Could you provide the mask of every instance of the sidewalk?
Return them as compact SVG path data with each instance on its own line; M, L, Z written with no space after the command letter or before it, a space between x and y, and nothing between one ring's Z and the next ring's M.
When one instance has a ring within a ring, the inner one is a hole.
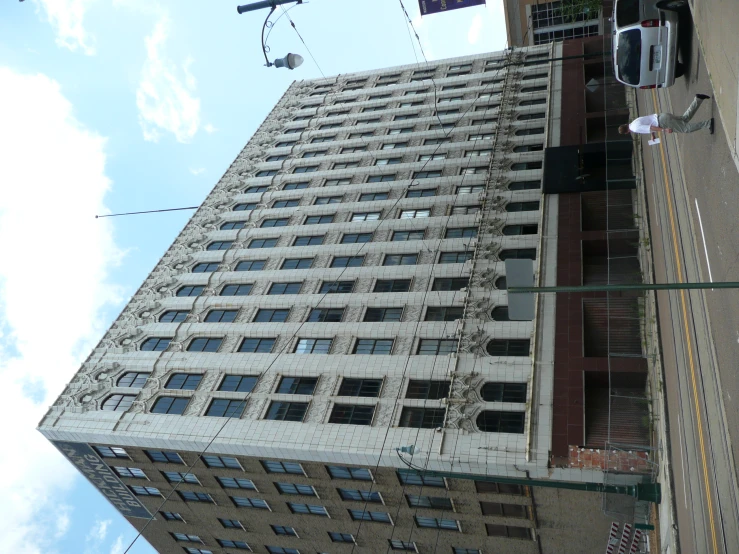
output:
M714 96L726 135L727 141L735 164L739 170L739 157L737 141L739 133L739 114L737 107L739 100L739 8L738 0L689 0L696 33L708 71L709 78L713 88Z

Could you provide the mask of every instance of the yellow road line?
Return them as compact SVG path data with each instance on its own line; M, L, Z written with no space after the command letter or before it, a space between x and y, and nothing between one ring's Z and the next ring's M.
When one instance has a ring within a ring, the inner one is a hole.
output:
M718 554L718 546L715 527L711 491L709 484L703 432L702 416L699 408L696 375L687 315L686 292L683 288L680 292L686 341L687 346L693 393L694 406L696 415L705 488L713 548L713 553ZM664 141L659 142L666 195L668 203L668 210L672 234L672 239L674 248L678 282L683 282L682 272L678 247L674 213L664 150ZM653 99L655 110L658 105L656 90L652 90Z

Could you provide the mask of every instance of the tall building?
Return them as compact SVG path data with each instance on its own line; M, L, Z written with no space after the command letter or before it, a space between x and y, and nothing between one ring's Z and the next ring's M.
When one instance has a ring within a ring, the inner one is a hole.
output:
M601 513L601 495L494 480L501 477L583 482L603 480L598 469L552 465L555 324L554 299L540 298L535 322L508 321L504 259L534 258L540 284L555 284L559 203L542 195L544 148L559 146L562 68L547 59L561 55L561 46L547 46L294 82L203 203L40 424L40 429L101 491L160 552L373 553L391 551L474 553L532 553L593 552L605 548L611 521ZM479 480L423 475L423 470L474 474Z

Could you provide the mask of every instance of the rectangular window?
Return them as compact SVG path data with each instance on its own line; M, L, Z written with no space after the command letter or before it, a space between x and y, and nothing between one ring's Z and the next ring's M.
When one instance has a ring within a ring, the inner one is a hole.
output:
M221 345L223 338L197 338L192 340L188 346L187 351L194 352L217 352Z
M181 533L177 533L173 532L174 533L170 533L173 539L177 541L184 542L203 543L202 539L199 536L190 534Z
M236 497L232 496L231 499L235 506L269 510L270 509L266 501L262 499L245 497Z
M414 508L420 508L439 509L453 511L453 507L451 499L446 497L422 496L406 494L406 497L409 507Z
M445 238L449 239L460 238L473 238L477 237L477 227L462 227L460 228L448 228L445 234Z
M532 540L532 532L530 528L492 524L485 524L487 533L488 536L503 537L528 540Z
M438 380L415 380L411 379L406 394L406 398L413 399L424 399L437 400L449 397L450 382Z
M462 175L483 174L487 173L488 169L487 166L478 166L476 167L468 167L460 169L460 174ZM484 191L484 186L483 189Z
M389 539L389 544L390 550L395 551L401 551L418 552L415 542L408 542L397 539Z
M202 380L203 374L174 373L167 381L164 388L166 389L185 390L196 390Z
M296 537L298 536L294 528L290 527L283 526L271 525L271 527L274 533L279 536L292 536Z
M190 491L177 491L181 499L185 502L189 502L206 503L215 504L215 502L210 494Z
M392 237L391 241L402 241L423 240L425 235L425 230L418 231L394 231Z
M353 140L351 139L366 138L374 136L374 131L365 131L361 132L353 133L349 134L348 139Z
M425 218L431 217L431 208L428 209L420 209L402 210L400 213L400 219Z
M313 395L318 379L317 377L282 377L279 386L275 392L278 394L298 394Z
M272 350L276 341L276 338L245 338L240 345L238 352L245 353L270 353Z
M335 404L329 418L329 423L340 424L363 425L367 426L371 425L374 414L375 406Z
M482 134L470 134L468 137L468 141L487 140L489 140L493 138L493 134L491 133L484 133Z
M420 339L417 354L420 355L446 355L456 353L458 342L454 339Z
M394 149L405 148L408 146L408 142L395 142L393 143L386 143L382 145L381 149L384 150Z
M279 200L274 202L272 206L275 209L280 208L284 208L295 207L299 205L300 199L289 199L287 200Z
M338 392L338 396L357 397L378 397L382 386L382 379L376 379L344 378Z
M145 454L154 462L184 464L183 460L178 453L170 451L162 451L144 450Z
M216 477L217 481L218 481L222 488L232 488L239 489L252 490L256 491L257 489L253 481L249 479L242 478L222 477Z
M288 282L286 283L273 283L270 287L267 294L270 295L286 295L299 294L302 286L302 282Z
M412 190L409 190L406 195L407 198L411 198L430 197L436 196L436 189L416 189Z
M393 339L358 339L354 349L354 354L375 355L387 355L391 354L393 343Z
M383 502L380 493L376 491L356 490L339 488L338 491L343 500L378 503L382 504Z
M169 483L186 483L199 485L201 484L198 479L195 475L191 473L173 472L162 472L162 473Z
M508 484L483 481L475 481L475 485L477 493L489 493L520 495L524 495L525 491L523 486L514 484Z
M446 408L422 408L404 407L402 410L399 425L399 427L420 428L432 429L442 427L444 420Z
M489 402L499 402L522 403L526 403L527 383L521 383L487 382L483 387L481 393L484 401Z
M359 468L344 466L326 466L329 476L333 479L341 479L367 481L373 481L370 470L363 468Z
M208 409L205 414L206 416L217 417L240 418L246 405L246 400L213 399Z
M310 216L306 217L303 223L304 225L308 225L325 224L333 222L335 213L330 215Z
M400 322L403 314L403 308L367 308L363 321L368 322Z
M410 279L391 279L389 280L377 280L373 292L406 292L410 291L411 281Z
M388 200L388 192L376 192L374 193L367 193L361 194L358 200L360 202Z
M249 295L252 288L252 284L232 284L224 286L221 290L220 296L244 296Z
M428 487L446 488L446 483L443 477L427 475L408 469L398 469L397 473L399 480L402 485L408 485Z
M482 554L482 551L478 549L473 548L469 548L453 547L453 554Z
M218 518L219 521L224 528L231 529L240 529L244 530L243 524L238 520Z
M381 182L391 182L396 180L396 174L387 174L385 175L373 175L369 176L367 181L368 183Z
M301 269L311 269L314 259L312 258L288 258L283 261L280 269L284 270Z
M429 307L426 312L425 321L454 321L463 317L463 307Z
M299 463L293 462L267 461L260 461L263 467L267 473L278 474L283 474L306 475L302 467Z
M470 215L475 214L481 211L481 205L470 205L468 206L453 206L451 211L451 215Z
M309 184L308 182L298 182L296 183L288 183L284 186L282 190L297 190L304 189L308 188Z
M297 354L328 354L330 350L332 342L332 339L312 339L300 338L297 342L294 352Z
M259 377L255 376L228 375L224 377L218 390L228 392L251 392L256 384Z
M132 478L148 479L144 471L139 468L131 467L113 467L113 469L119 477Z
M317 515L327 517L329 515L325 507L318 505L313 505L293 503L287 503L289 508L293 514L306 514Z
M324 235L317 236L300 236L296 237L293 246L306 246L321 245L324 239Z
M339 162L335 163L332 167L333 170L338 170L343 169L354 168L359 167L359 161L350 161L346 162Z
M152 337L147 339L141 344L140 349L142 351L150 351L159 352L164 351L168 348L170 343L172 339L163 337Z
M352 214L351 220L352 222L361 221L372 221L379 220L381 216L381 212L356 212Z
M313 144L330 142L336 139L336 135L327 135L329 136L317 137L309 141Z
M525 505L494 502L486 502L482 501L480 505L483 515L491 515L504 517L525 518L529 517L528 509Z
M343 316L344 310L343 308L313 308L308 317L307 322L341 322Z
M473 252L469 251L464 252L441 252L438 263L441 264L449 264L464 263L467 261L472 259Z
M388 135L396 135L401 134L412 133L414 129L412 128L414 127L406 127L402 128L390 129L387 134Z
M345 244L364 243L371 242L372 238L372 233L347 233L342 236L341 243Z
M254 320L256 322L284 322L287 320L289 313L290 309L259 309L256 316Z
M338 256L333 258L332 262L330 267L334 268L353 267L362 267L364 260L364 256Z
M438 110L436 111L436 115L440 117L443 116L458 114L460 113L460 109L447 109L445 110Z
M417 265L418 255L416 254L389 254L385 256L383 262L383 266L413 265Z
M321 285L319 292L320 294L349 293L353 292L354 281L331 281L333 282L324 281Z
M413 179L435 178L442 177L442 170L434 170L432 171L418 171L413 173Z
M218 543L221 547L228 548L233 548L241 550L246 550L251 551L251 549L247 543L243 541L238 540L216 539Z
M342 199L342 196L330 196L326 197L317 197L315 200L314 205L325 205L341 203Z
M374 165L378 166L385 165L391 165L398 164L402 163L402 158L398 157L394 158L390 158L378 159L376 160Z
M255 177L269 177L273 176L277 174L277 170L262 170L257 172L256 171Z
M330 538L332 542L345 543L354 543L355 541L353 535L345 533L333 532L328 532Z
M185 320L189 314L189 310L169 310L165 311L159 319L160 322L172 322L177 323L185 321Z
M392 523L392 521L389 514L384 512L375 512L363 510L349 510L350 517L356 521L369 521L387 523Z
M461 529L458 521L450 519L433 518L416 516L414 518L417 526L420 528L461 531Z
M432 287L432 291L458 291L469 286L469 277L461 277L459 278L435 278Z
M179 513L173 512L162 511L160 512L159 512L163 519L167 521L178 521L185 522L184 518Z
M238 263L234 271L258 271L263 270L266 264L266 260L252 260L250 261L243 261Z
M488 410L482 412L477 421L480 431L486 432L507 433L521 434L524 432L525 416L525 412L505 411L496 411Z
M277 245L278 239L276 238L268 238L264 239L254 239L250 241L247 248L251 249L268 248L272 248Z
M272 401L265 417L265 419L270 420L283 421L302 422L308 407L308 403L290 402Z
M485 185L472 185L470 186L461 186L457 187L457 194L471 194L480 193L485 191Z
M296 167L292 172L296 174L303 173L315 172L318 170L319 166L315 165L317 166L306 166Z
M294 495L317 496L315 489L310 485L291 483L286 483L276 482L275 486L281 494Z
M227 456L207 455L203 455L201 458L205 465L210 468L225 468L243 470L243 468L237 459L233 457Z

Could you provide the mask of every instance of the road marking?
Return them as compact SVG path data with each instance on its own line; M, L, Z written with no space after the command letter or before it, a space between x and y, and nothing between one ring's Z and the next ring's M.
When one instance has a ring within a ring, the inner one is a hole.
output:
M683 446L683 429L682 429L680 413L678 412L677 416L678 418L678 426L680 443L681 459L681 466L682 470L683 482L684 502L686 510L688 509L687 496L686 482L685 475L685 463L687 456L687 454ZM685 452L685 458L682 457Z
M680 293L685 331L685 335L693 393L694 406L696 414L704 481L709 517L713 550L714 554L719 554L714 519L713 508L706 458L702 419L698 402L698 395L694 361L688 321L685 289L681 289ZM668 211L670 222L673 246L675 255L675 262L677 266L677 276L678 282L683 283L682 270L680 261L675 222L675 218L668 176L664 146L664 142L660 142L659 146L661 157L666 195L668 203ZM652 93L654 106L658 107L657 91L653 89Z
M702 220L697 200L698 199L694 199L700 227L704 249L708 271L709 277L710 282L713 282L708 253L706 243L704 231L702 223ZM715 290L714 288L710 290Z

